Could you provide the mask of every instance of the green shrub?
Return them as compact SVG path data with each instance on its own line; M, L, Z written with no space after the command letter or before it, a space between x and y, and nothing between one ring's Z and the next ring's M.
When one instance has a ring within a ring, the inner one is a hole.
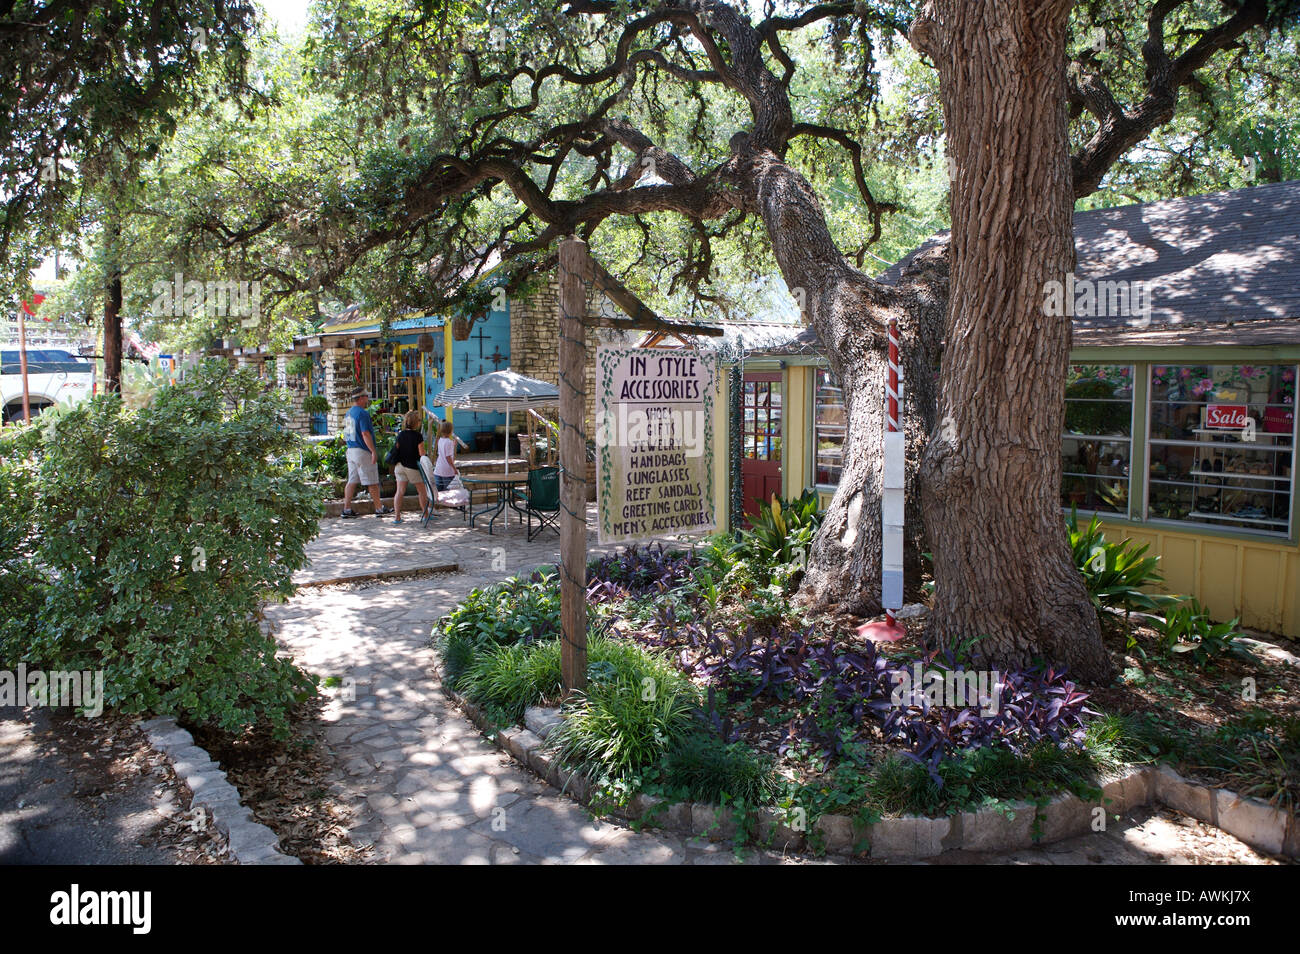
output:
M727 744L715 736L694 732L667 752L664 758L662 776L665 787L672 791L680 791L685 799L717 804L724 800L760 804L766 803L776 790L770 761L757 753L749 746L739 742Z
M1150 545L1137 546L1128 539L1113 544L1105 539L1099 520L1095 515L1085 529L1078 528L1077 511L1072 509L1067 525L1074 562L1083 576L1091 599L1096 607L1121 607L1128 611L1157 611L1171 601L1169 597L1143 592L1141 588L1161 583L1163 579L1158 570L1159 557L1144 556Z
M286 361L286 374L290 376L297 376L310 375L313 370L313 358L309 355L299 355L291 358Z
M550 638L560 633L560 589L554 569L539 570L527 577L515 577L493 585L473 590L464 601L440 621L435 631L435 638L439 640L455 637L467 639L478 645L489 643L502 644Z
M44 577L34 559L38 540L36 516L40 491L37 466L43 426L60 413L62 409L52 409L43 413L36 423L29 425L9 425L0 430L0 652L7 645L18 645L28 637L30 627L44 598Z
M335 437L327 442L323 442L320 449L322 469L326 475L342 480L346 479L348 471L346 444L342 437Z
M325 397L318 395L309 395L303 399L303 412L310 415L319 414L326 414L329 410L329 403Z
M1241 647L1235 645L1234 641L1242 635L1237 628L1239 620L1235 618L1229 622L1215 624L1197 600L1191 599L1167 611L1164 619L1156 623L1155 627L1160 634L1160 648L1166 652L1189 653L1197 666L1203 667L1211 665L1219 657L1230 651L1236 651L1249 657Z
M25 580L37 580L36 614L3 631L0 659L53 669L104 670L105 702L126 712L166 714L232 731L264 723L286 734L289 707L313 693L313 680L277 653L276 643L258 624L264 599L293 593L292 573L306 563L306 544L317 532L321 507L312 490L271 462L294 446L295 436L280 427L286 407L252 375L211 361L179 384L160 387L147 407L127 412L118 395L102 395L41 421L38 440L26 448L34 507L3 510L4 537L19 537L28 528ZM26 479L11 462L0 486L12 489Z

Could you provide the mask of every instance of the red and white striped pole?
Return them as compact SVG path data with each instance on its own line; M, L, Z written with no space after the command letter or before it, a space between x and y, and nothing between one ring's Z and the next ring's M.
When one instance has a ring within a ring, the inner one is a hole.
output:
M887 426L883 442L883 467L881 497L882 540L881 555L882 586L881 605L885 612L885 622L866 624L858 630L863 636L880 641L895 641L906 635L906 630L896 620L895 611L902 607L903 591L903 568L902 564L905 480L905 454L904 437L900 427L899 407L901 396L899 368L898 330L896 321L891 320L888 326L888 365L886 391Z
M899 358L897 321L891 319L888 328L888 372L887 395L887 433L899 433ZM886 622L891 629L897 628L894 610L902 606L892 606L893 602L887 599L888 589L888 557L882 546L882 605L886 607ZM887 542L889 525L886 519L883 528ZM889 455L889 439L886 437L886 459ZM889 493L891 489L885 488L885 494ZM899 569L901 575L901 552ZM898 526L901 531L901 518Z

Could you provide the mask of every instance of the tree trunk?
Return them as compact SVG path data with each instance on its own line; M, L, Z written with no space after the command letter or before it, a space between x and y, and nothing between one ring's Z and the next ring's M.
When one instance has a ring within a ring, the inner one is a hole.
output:
M105 392L120 392L122 369L122 326L121 319L122 297L122 277L117 257L120 233L120 227L115 224L109 227L109 259L110 265L105 293L104 327L103 334L103 352L105 372Z
M847 428L842 475L811 551L801 598L812 608L872 616L881 613L881 490L887 356L885 349L874 345L867 350L832 365L845 393ZM900 379L903 401L901 412L909 474L915 474L934 425L936 375L942 323L942 309L912 297L900 323ZM918 482L909 478L905 498L904 600L919 601L927 547L922 500ZM917 331L923 325L934 326L926 332Z
M881 546L881 450L885 425L883 403L886 361L879 348L872 348L851 363L842 360L834 371L844 394L847 424L841 477L812 548L802 590L802 597L811 609L832 610L869 616L880 612Z
M936 589L930 633L942 646L981 636L974 655L989 667L1027 665L1038 657L1069 666L1075 675L1090 680L1107 680L1114 671L1100 638L1098 619L1069 553L1059 502L1064 389L1070 342L1069 317L1047 317L1042 307L1045 282L1063 280L1074 264L1072 221L1073 194L1067 136L1064 69L1068 1L990 0L981 4L945 0L931 4L913 28L913 43L936 60L950 153L957 167L952 200L951 276L937 429L923 457L921 475L925 519L933 544Z
M825 347L831 367L845 393L847 424L843 473L813 547L800 597L812 607L870 615L880 610L880 495L882 475L881 445L885 426L885 331L891 319L898 321L902 335L917 332L920 309L908 311L909 296L867 278L849 265L835 245L816 196L807 179L768 150L752 148L745 133L732 139L733 156L726 174L739 188L749 209L762 217L784 279ZM917 458L928 431L928 413L921 412L905 382L905 427ZM913 588L919 583L919 550L911 546L904 574ZM917 367L922 403L928 394L932 407L932 371ZM919 534L921 523L919 501L913 501L908 519ZM905 380L912 374L912 361L925 362L917 350L905 359Z

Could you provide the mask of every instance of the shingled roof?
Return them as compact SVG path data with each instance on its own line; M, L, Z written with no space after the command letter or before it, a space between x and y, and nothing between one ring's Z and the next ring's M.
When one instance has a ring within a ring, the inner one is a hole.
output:
M1151 284L1150 324L1131 317L1075 318L1075 344L1271 344L1300 342L1300 180L1215 193L1075 213L1076 278L1097 281L1144 281ZM917 255L948 240L947 232L938 234L881 275L881 280L894 285Z

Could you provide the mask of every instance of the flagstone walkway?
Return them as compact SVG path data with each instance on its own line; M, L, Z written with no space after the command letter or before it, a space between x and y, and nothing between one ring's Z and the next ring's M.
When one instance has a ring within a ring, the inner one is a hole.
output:
M341 679L326 709L328 739L340 763L342 789L352 796L362 822L352 833L353 842L373 844L377 860L407 864L545 862L646 863L724 863L733 860L730 848L660 833L638 833L610 823L594 823L586 810L518 767L484 739L439 690L429 636L433 623L474 588L558 560L558 537L551 532L528 544L523 529L514 524L489 536L484 530L467 531L457 514L442 513L426 531L416 522L367 517L323 521L321 536L310 545L311 563L297 581L338 578L350 568L360 574L458 564L461 571L376 583L306 589L287 604L267 608L282 643L312 672ZM598 552L593 532L588 547Z
M339 762L337 784L358 812L353 842L373 845L376 861L395 863L632 863L699 864L807 862L753 850L737 856L729 846L661 832L636 832L612 822L594 822L584 808L521 769L487 742L439 690L429 638L433 623L474 588L558 559L558 538L552 533L528 544L522 529L514 525L491 536L481 530L467 532L456 515L442 513L426 531L418 523L371 517L326 520L310 549L312 563L298 579L334 579L350 568L360 573L459 564L459 572L302 590L290 602L267 608L281 641L310 672L341 680L326 709L327 737ZM1254 853L1222 832L1196 832L1178 825L1170 813L1144 813L1098 837L1087 837L1012 855L943 859L1003 863L1194 863L1208 852L1217 860L1246 861ZM592 533L588 548L599 552Z

